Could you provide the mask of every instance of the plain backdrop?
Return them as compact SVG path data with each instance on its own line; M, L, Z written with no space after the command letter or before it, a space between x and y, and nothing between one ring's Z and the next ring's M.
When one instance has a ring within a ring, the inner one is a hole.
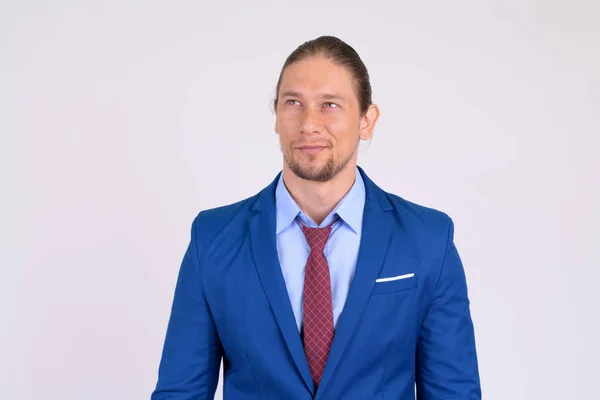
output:
M600 323L598 286L600 261L600 4L597 0L395 1L239 2L165 1L0 1L0 398L16 400L147 400L154 387L177 274L189 238L191 222L200 210L234 202L255 194L273 179L283 164L271 104L278 75L286 56L304 41L326 34L338 36L357 49L371 73L374 97L382 112L371 143L360 148L359 163L379 186L409 200L444 211L455 220L457 244L465 266L475 326L483 391L485 400L597 399Z

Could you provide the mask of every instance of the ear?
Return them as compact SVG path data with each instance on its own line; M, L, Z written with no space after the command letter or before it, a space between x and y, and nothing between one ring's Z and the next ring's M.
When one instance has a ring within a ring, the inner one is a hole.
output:
M378 119L380 114L379 107L374 104L370 105L365 114L361 117L359 131L361 140L369 140L372 136L375 125Z

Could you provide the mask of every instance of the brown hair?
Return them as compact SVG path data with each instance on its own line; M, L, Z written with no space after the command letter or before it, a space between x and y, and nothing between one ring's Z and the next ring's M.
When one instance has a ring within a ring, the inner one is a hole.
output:
M283 73L288 66L294 63L313 56L321 55L341 66L348 68L354 77L355 91L358 98L361 114L365 114L368 108L372 103L372 92L368 70L357 52L349 45L337 37L331 36L322 36L306 42L297 47L288 57L283 66L278 79L274 104L276 110L280 86Z

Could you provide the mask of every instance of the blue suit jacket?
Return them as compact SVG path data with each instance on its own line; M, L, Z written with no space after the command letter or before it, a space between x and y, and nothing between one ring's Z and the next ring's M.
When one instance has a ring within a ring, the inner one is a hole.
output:
M447 214L406 201L377 187L359 166L366 187L363 230L356 270L345 306L339 319L330 353L320 385L316 388L312 381L277 256L275 232L275 189L278 177L267 187L256 195L234 204L200 212L192 224L191 239L180 268L155 389L151 400L213 399L218 381L221 358L224 366L224 399L330 400L415 399L415 389L419 400L482 399L474 335L464 270L453 240L453 223ZM375 282L379 278L403 276L411 278Z

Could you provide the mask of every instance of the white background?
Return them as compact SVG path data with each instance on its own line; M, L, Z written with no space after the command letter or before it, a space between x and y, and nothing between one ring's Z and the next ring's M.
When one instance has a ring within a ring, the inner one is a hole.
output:
M588 399L597 398L600 300L597 291L600 272L600 2L592 0L521 1L328 1L306 2L98 1L0 1L0 395L3 399L52 400L147 400L154 387L176 276L186 247L193 218L202 209L230 203L252 195L272 181L282 164L270 103L281 65L296 45L323 34L337 35L357 49L370 71L375 101L383 110L372 142L361 150L358 161L379 186L412 201L447 212L456 222L456 241L466 269L475 324L483 391L485 400Z

